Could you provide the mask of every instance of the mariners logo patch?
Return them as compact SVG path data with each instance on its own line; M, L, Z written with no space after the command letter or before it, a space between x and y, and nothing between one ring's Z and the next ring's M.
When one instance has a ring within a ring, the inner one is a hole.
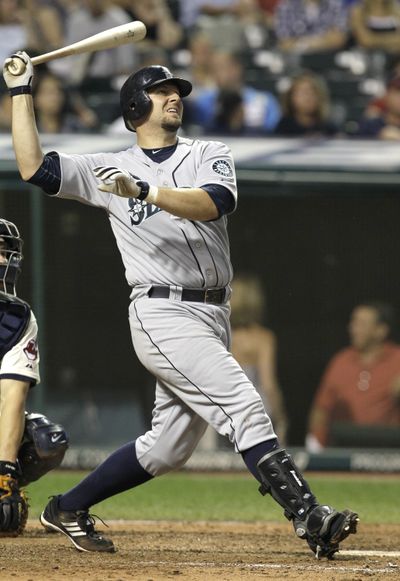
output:
M161 211L161 208L137 199L133 198L129 198L128 201L129 208L130 222L132 226L137 226L145 220L151 216Z
M223 160L218 160L213 163L212 167L213 171L225 177L229 177L233 176L233 170L231 166L227 161L222 159Z

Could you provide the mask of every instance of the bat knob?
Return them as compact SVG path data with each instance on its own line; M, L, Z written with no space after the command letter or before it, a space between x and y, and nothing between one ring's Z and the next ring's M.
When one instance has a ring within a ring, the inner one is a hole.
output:
M20 58L18 57L12 57L7 64L7 68L10 73L15 76L18 76L24 73L26 66L25 62Z

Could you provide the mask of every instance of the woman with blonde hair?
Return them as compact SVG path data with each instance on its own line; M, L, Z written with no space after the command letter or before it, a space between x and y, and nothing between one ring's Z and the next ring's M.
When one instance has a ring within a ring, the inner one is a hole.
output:
M339 131L330 118L331 109L329 92L326 84L322 77L310 71L305 71L300 73L292 79L288 88L282 95L282 105L283 115L275 130L275 134L290 137L303 136L333 136Z
M256 276L242 274L235 277L232 283L231 312L232 342L232 353L260 394L267 412L271 416L280 442L286 441L287 421L283 399L277 377L277 365L276 358L277 342L275 334L263 325L263 319L265 307L265 295L260 282Z

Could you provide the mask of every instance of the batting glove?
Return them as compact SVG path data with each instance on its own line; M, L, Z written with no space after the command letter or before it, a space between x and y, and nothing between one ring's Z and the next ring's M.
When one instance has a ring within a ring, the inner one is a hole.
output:
M31 93L31 88L33 76L33 64L28 54L23 51L19 51L4 61L3 70L3 76L11 96L27 93ZM24 70L19 74L12 74L13 65L18 65L18 61L22 61L24 65Z
M109 192L118 196L126 198L136 198L154 204L156 200L158 192L158 188L147 183L136 179L126 170L111 166L98 166L92 170L101 183L97 186L99 190L105 192Z

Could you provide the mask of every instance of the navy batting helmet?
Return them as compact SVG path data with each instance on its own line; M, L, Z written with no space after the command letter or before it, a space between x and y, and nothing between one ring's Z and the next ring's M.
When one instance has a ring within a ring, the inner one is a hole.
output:
M136 131L132 123L146 116L151 111L151 100L147 91L151 88L166 82L172 82L177 85L181 97L186 97L192 90L192 84L188 81L174 76L167 67L155 65L143 68L129 76L122 87L120 94L120 102L122 113L127 129L131 131Z
M0 288L3 292L15 294L15 286L19 275L21 271L21 264L23 256L22 251L23 240L20 236L18 229L13 223L4 219L0 219L0 278L3 288Z

